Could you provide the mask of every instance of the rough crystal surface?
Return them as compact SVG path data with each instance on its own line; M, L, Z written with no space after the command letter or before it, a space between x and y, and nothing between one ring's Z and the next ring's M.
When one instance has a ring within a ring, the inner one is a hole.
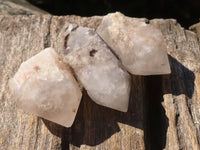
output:
M76 30L72 31L68 38L67 49L67 53L68 53L65 57L65 61L72 67L78 79L87 91L88 95L98 104L115 109L121 111L126 112L128 108L129 99L130 91L130 76L122 67L120 62L114 55L103 41L94 30L89 28L83 27L78 27Z
M17 101L17 105L24 110L42 117L67 127L71 126L74 120L81 98L82 94L76 81L68 68L68 66L64 63L62 61L55 51L51 48L47 48L31 58L26 61L22 63L18 71L12 79L10 79L9 84L12 93L15 97Z
M170 70L167 53L166 52L166 47L162 33L157 28L152 25L145 22L145 19L140 19L127 17L122 14L118 12L116 13L112 13L107 15L103 18L102 22L97 29L97 32L100 36L113 50L118 56L122 62L122 63L129 72L133 74L140 75L167 74L171 72Z

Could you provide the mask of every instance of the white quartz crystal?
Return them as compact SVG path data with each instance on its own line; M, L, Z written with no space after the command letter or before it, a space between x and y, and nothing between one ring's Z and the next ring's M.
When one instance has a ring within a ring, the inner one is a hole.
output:
M74 120L81 100L82 94L77 83L69 69L67 65L63 63L61 59L54 50L53 48L47 48L31 58L26 61L22 63L18 71L12 79L10 79L9 84L12 93L16 100L19 107L26 111L37 115L49 120L57 123L64 126L69 127L71 126Z
M118 12L116 13L112 13L104 16L102 22L97 29L97 32L100 36L112 49L118 56L127 70L132 74L141 75L167 74L170 73L170 69L166 50L166 46L161 31L152 25L145 23L145 19L140 19L127 17L122 14Z
M78 79L87 91L88 95L98 104L115 109L121 111L126 112L128 108L130 91L130 76L122 67L120 62L93 29L88 28L84 27L78 27L76 30L72 31L68 38L67 47L68 45L67 52L68 53L65 57L65 60L73 69Z

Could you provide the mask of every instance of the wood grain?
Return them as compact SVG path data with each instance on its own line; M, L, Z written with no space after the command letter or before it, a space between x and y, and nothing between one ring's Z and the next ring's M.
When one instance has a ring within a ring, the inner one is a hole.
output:
M150 23L161 29L165 38L168 49L170 64L172 71L172 75L154 76L133 76L132 81L132 91L128 113L123 113L95 104L88 96L84 90L83 98L79 108L75 122L71 128L66 128L51 122L27 113L17 108L13 99L9 92L7 83L17 70L20 64L46 47L52 46L58 51L66 49L67 36L66 30L70 22L82 26L96 28L101 21L101 17L96 17L60 16L32 16L0 16L0 150L69 150L130 150L159 149L174 150L181 149L192 150L190 149L198 150L200 139L200 54L198 37L196 33L184 29L173 19L168 20L158 19L151 20Z

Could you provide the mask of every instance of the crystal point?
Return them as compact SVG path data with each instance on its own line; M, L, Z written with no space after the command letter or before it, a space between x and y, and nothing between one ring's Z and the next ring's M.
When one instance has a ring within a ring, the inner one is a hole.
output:
M46 119L57 123L67 127L71 126L75 118L78 109L82 94L77 83L66 64L62 62L61 58L56 53L53 48L47 48L31 58L26 61L22 63L18 71L13 78L9 80L9 86L13 95L15 98L19 107L26 111L37 115Z
M65 57L66 62L72 67L78 79L87 91L88 95L98 104L118 110L126 112L128 108L130 91L130 76L122 67L120 62L114 55L103 41L97 34L94 29L84 27L80 27L75 30L69 35L67 44L68 48L68 53Z
M170 70L168 58L166 50L166 46L161 31L152 25L145 22L145 19L132 18L124 16L124 15L118 12L116 13L112 13L104 16L102 21L98 28L97 27L97 32L100 36L112 49L118 56L124 66L130 73L138 75L146 75L163 74L167 74L171 72Z

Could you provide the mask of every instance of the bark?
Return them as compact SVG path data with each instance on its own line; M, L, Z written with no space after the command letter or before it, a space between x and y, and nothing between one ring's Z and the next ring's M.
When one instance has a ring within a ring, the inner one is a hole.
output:
M101 21L102 17L93 17L87 18L75 16L64 16L60 17L54 16L31 16L0 16L0 115L0 150L10 149L21 150L27 149L32 150L63 150L67 149L74 150L78 149L87 150L130 150L157 149L176 150L178 149L195 150L199 149L200 135L200 54L198 37L196 33L183 29L175 20L171 19L167 20L159 19L154 19L149 22L160 28L164 35L166 41L172 74L160 76L133 76L132 81L132 92L128 113L123 113L95 104L87 95L84 90L83 98L74 123L71 128L66 128L51 122L27 113L17 108L12 96L10 95L7 83L17 70L22 62L26 60L46 47L52 46L57 50L61 50L66 48L67 39L66 32L69 22L88 27L96 28Z

